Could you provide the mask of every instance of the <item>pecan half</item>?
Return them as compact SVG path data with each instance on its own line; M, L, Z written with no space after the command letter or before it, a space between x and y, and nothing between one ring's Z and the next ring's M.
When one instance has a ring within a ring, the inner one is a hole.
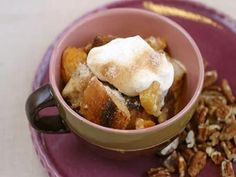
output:
M222 153L218 151L214 151L211 155L211 158L213 162L217 165L221 164L221 163L225 158Z
M208 71L205 73L204 86L203 87L205 88L210 86L214 84L216 81L218 77L217 71L215 70L210 70L212 71Z
M189 164L191 160L194 155L195 154L193 150L186 147L180 147L180 152L183 157L184 157L185 161Z
M235 175L234 176L234 171L233 166L231 162L227 160L224 160L221 164L221 176L224 177L234 177Z
M208 145L212 146L213 147L219 144L220 140L219 139L221 133L218 131L216 131L209 136L209 140Z
M206 153L202 152L203 151L198 151L194 156L191 161L188 169L188 174L192 177L193 177L197 176L204 167L205 167L207 158Z
M214 163L214 164L218 165L222 163L222 162L225 158L221 152L217 151L213 148L211 147L207 147L206 152L211 159Z
M171 177L171 175L168 169L167 169L163 167L159 167L157 168L152 168L147 172L149 177Z
M217 120L222 121L228 121L226 120L230 117L231 113L231 107L226 105L224 105L222 104L221 106L217 108L216 113Z
M198 129L197 140L202 143L206 141L208 137L208 129L206 125L204 124L200 124L198 127Z
M231 151L230 147L227 146L228 143L227 143L223 141L222 143L221 141L221 147L223 148L224 152L225 153L228 160L232 161L236 161L236 154L235 154Z
M172 155L169 155L167 159L164 161L163 165L172 173L174 173L176 170L178 166L178 156L176 151L175 151L170 154Z
M234 120L229 123L230 124L225 125L224 129L223 129L221 134L220 137L221 140L231 140L236 134L236 120Z
M200 106L196 116L197 122L199 124L204 124L206 120L206 117L208 112L208 108L204 106L201 106L201 108Z
M179 177L185 177L187 168L187 165L185 159L184 160L183 156L179 155L178 160L178 165Z
M232 90L227 80L225 79L223 79L221 83L221 85L223 92L230 103L233 103L235 100L235 98L232 92Z

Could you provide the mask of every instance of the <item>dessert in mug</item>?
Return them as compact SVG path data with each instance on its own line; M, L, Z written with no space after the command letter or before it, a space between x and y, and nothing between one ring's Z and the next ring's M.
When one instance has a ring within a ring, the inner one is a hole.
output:
M162 122L171 117L179 111L181 107L180 99L181 91L185 81L186 70L181 62L170 57L166 42L162 39L151 36L145 39L137 35L125 38L120 38L108 35L96 36L94 40L82 48L77 48L70 46L64 50L61 65L61 73L65 86L62 92L62 96L75 111L90 121L103 126L118 129L137 129L150 127Z

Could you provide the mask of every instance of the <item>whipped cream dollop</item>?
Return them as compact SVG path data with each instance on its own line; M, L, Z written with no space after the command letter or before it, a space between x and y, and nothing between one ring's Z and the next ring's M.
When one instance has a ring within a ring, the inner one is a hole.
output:
M164 52L158 52L153 49L146 41L139 36L133 36L135 37L121 38L117 38L106 44L102 46L98 47L92 48L88 54L87 60L87 64L90 69L100 80L105 81L109 83L115 87L122 93L129 96L137 96L141 92L146 89L151 85L153 81L158 81L160 84L160 88L164 98L172 84L174 79L174 70L172 64L168 60Z

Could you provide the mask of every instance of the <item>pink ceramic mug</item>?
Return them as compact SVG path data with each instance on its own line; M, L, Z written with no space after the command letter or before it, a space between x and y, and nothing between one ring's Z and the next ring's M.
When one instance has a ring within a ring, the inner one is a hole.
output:
M174 22L167 18L153 13L142 10L126 8L114 9L96 13L73 24L64 32L54 47L50 63L49 73L50 79L50 84L40 88L30 95L26 104L26 110L29 121L33 127L42 132L49 133L59 133L72 132L92 144L107 150L122 152L138 152L142 150L152 149L161 145L177 135L183 130L193 114L194 108L202 88L204 77L204 68L202 58L198 48L193 40L190 36L184 29ZM93 123L84 118L74 111L70 107L61 96L62 84L60 73L62 51L67 47L72 46L80 47L85 45L93 39L98 34L109 34L117 36L124 37L139 35L143 37L155 36L159 36L163 38L167 41L169 51L171 56L181 61L187 69L187 78L186 84L183 90L184 95L182 99L184 107L179 113L165 122L149 128L137 130L120 130L104 127ZM44 117L39 118L39 110L51 106L57 106L60 115Z

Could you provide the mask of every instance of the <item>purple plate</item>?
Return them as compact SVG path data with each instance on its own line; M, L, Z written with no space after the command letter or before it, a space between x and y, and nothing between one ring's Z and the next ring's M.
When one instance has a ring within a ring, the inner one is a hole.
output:
M236 73L236 22L222 14L201 4L188 1L164 0L155 0L147 2L141 1L125 1L115 2L99 8L93 11L88 13L73 23L78 22L81 18L85 18L91 14L106 9L121 7L127 7L140 8L160 13L169 17L178 23L187 30L197 43L201 51L203 56L208 62L211 68L217 69L221 78L227 78L231 84L234 91L236 90L236 82L234 82ZM54 177L100 177L108 176L117 177L130 177L145 176L145 171L151 167L156 167L161 163L161 159L154 155L147 156L125 161L117 161L104 158L88 150L85 146L82 140L79 139L72 134L59 134L55 135L39 133L32 128L30 128L33 142L37 154L42 164L47 170L49 176ZM54 42L46 52L36 74L33 84L33 90L34 90L48 82L48 66ZM214 166L209 162L199 176L215 177L220 176L220 168ZM45 114L50 112L44 111Z

